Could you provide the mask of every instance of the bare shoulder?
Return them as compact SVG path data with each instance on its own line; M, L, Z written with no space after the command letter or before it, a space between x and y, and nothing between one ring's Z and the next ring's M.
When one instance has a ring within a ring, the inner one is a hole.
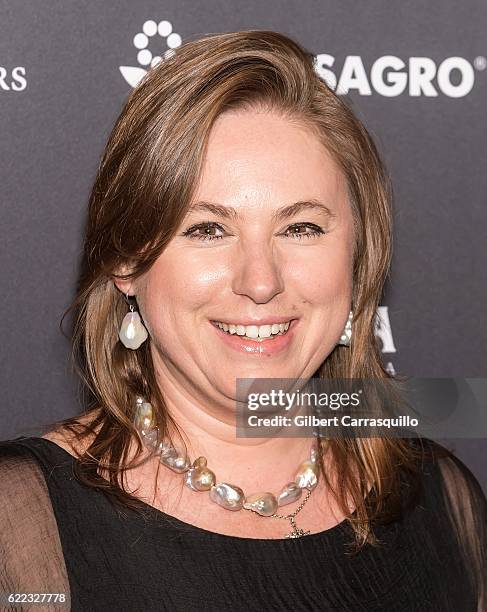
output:
M61 430L53 430L46 433L41 436L43 438L49 440L62 448L72 455L76 457L79 453L79 445L73 442L73 437L68 434L68 432L64 432L60 429Z
M61 426L61 427L45 432L41 437L50 441L56 444L74 456L77 456L83 453L89 445L93 436L89 436L80 441L77 435L72 431L66 427ZM95 409L87 413L76 418L77 420L82 426L86 426L91 423L98 413L99 409Z

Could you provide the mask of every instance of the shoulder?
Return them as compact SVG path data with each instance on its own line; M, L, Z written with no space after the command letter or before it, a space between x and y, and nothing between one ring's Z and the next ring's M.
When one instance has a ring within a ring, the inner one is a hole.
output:
M456 522L459 518L459 514L466 514L473 513L477 520L486 522L487 518L487 499L479 482L470 469L447 447L430 439L422 438L409 441L416 455L419 470L422 505L430 511L446 512L450 519Z
M417 521L416 525L421 527L420 531L428 541L433 542L441 549L441 555L448 555L449 562L454 562L466 572L478 595L478 601L483 601L487 594L487 500L480 484L469 468L451 451L444 446L431 440L424 439L414 444L420 447L421 457L421 474L422 494L420 503L413 513Z
M67 420L47 432L43 433L41 437L54 443L75 457L82 455L90 445L101 425L95 425L93 430L93 424L96 423L96 418L99 414L99 409L95 409L86 413ZM65 424L69 421L69 425Z
M0 496L6 495L12 499L20 500L19 503L26 503L28 499L46 493L50 490L52 483L65 482L71 473L75 456L68 439L58 434L50 434L42 436L20 436L16 438L0 441Z
M404 539L404 546L422 557L425 568L431 568L432 577L441 575L446 581L445 587L454 599L459 588L466 601L476 602L477 607L468 609L483 610L487 595L487 500L480 484L472 472L450 449L431 439L420 438L409 440L418 470L415 474L410 472L406 473L402 489L405 501L403 514L398 531ZM448 590L451 585L453 591Z
M23 517L30 516L44 516L52 512L49 494L44 472L41 465L33 450L35 443L35 439L27 437L0 441L0 548L13 536L17 533Z
M75 435L66 430L62 429L56 429L43 434L41 437L54 443L66 451L70 454L74 456L78 456L82 451L82 447L79 443Z
M429 493L446 501L450 505L454 503L466 507L472 504L476 505L480 511L485 513L487 509L487 500L480 484L470 469L451 450L439 443L430 439L424 438L420 440L414 440L413 445L419 453L420 459L420 467L425 494Z
M432 440L424 440L424 452L422 465L423 500L419 509L415 513L420 523L416 523L424 547L436 550L435 558L441 558L445 565L456 568L452 585L453 589L461 589L466 604L469 592L473 594L472 603L479 611L484 610L487 599L487 500L480 484L471 471L451 450Z
M39 438L27 436L20 436L14 439L0 440L0 483L5 484L17 474L21 473L25 476L30 472L34 472L39 470L39 462L36 451L38 447Z
M55 592L67 592L68 584L56 518L42 465L35 453L36 445L39 441L34 438L24 437L0 442L0 581L4 592L50 592L55 588Z
M480 484L472 472L454 453L447 451L447 453L437 458L434 464L438 472L437 479L441 493L449 518L464 544L472 538L477 538L477 542L484 546L484 551L487 555L487 500Z
M51 471L56 462L59 462L59 456L54 447L47 446L41 438L29 436L20 436L14 439L0 441L0 497L19 500L19 503L25 503L27 499L47 492L47 476Z

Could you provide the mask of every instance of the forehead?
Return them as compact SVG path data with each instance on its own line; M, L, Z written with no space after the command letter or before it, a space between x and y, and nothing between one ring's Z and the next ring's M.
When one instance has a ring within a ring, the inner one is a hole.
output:
M217 118L209 135L208 145L196 194L195 200L213 200L237 207L277 205L292 201L315 198L329 200L339 199L345 192L345 179L338 166L317 136L309 129L273 111L228 111Z

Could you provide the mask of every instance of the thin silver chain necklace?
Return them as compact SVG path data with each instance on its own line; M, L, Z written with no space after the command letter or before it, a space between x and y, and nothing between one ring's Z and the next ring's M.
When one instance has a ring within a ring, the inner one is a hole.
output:
M317 438L313 443L309 458L301 463L297 470L293 481L288 482L277 495L267 492L258 492L246 496L240 487L226 482L217 482L214 472L207 467L207 459L201 456L191 462L187 456L183 456L166 440L158 442L158 428L154 421L154 412L151 404L142 397L137 397L134 425L145 446L154 454L158 455L161 463L177 473L184 475L186 485L193 491L208 491L211 501L228 510L237 511L244 509L257 513L261 516L289 520L292 530L285 538L298 538L311 534L297 526L295 518L308 501L312 492L318 484L320 471L317 459ZM290 514L278 514L276 510L301 498L304 489L307 493L299 506Z

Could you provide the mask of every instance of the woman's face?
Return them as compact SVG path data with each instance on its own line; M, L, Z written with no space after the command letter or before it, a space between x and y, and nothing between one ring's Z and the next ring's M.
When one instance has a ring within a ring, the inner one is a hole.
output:
M293 378L310 377L334 348L343 330L350 310L352 286L352 215L344 176L316 136L277 114L251 111L221 114L212 130L200 182L189 214L170 243L149 271L130 285L117 282L118 288L136 295L140 311L151 337L153 355L158 369L180 383L187 393L192 389L213 399L235 399L235 378Z

